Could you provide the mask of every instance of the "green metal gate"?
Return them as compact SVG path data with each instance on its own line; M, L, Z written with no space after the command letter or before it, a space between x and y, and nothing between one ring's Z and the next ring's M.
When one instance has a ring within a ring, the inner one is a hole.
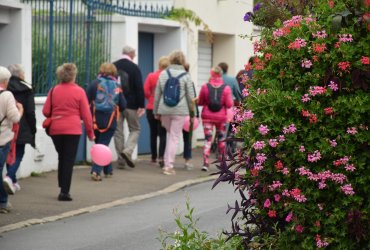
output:
M112 15L114 13L131 16L152 17L157 18L162 17L169 12L169 8L157 5L139 4L135 1L111 0L23 0L23 3L31 5L32 9L32 81L36 94L41 95L45 95L51 87L57 83L55 71L58 66L66 62L71 62L76 64L78 69L77 83L84 86L95 78L101 63L105 62L110 60L110 55Z

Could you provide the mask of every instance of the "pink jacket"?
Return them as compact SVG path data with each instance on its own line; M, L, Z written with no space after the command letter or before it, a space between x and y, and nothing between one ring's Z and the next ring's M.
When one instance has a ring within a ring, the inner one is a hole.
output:
M82 135L81 119L83 120L87 135L90 139L94 138L91 112L90 111L87 97L85 91L81 87L74 83L59 83L52 91L52 106L50 102L50 96L51 92L50 90L42 111L45 117L50 117L50 108L52 107L51 115L52 119L50 130L50 135L64 135L62 134L78 135Z
M213 112L209 110L207 105L208 105L209 92L208 90L207 83L206 83L202 85L199 96L198 103L199 106L203 106L203 108L201 116L202 120L206 122L225 123L227 122L227 109L231 108L233 104L233 102L231 90L229 86L226 86L223 91L223 93L221 97L221 103L223 104L223 108L219 111L217 112ZM211 77L209 81L209 82L212 86L217 87L221 86L223 83L222 77L216 77L218 78Z
M154 106L154 98L156 86L159 78L159 76L162 71L163 70L157 70L157 71L150 73L147 77L144 84L144 93L145 97L148 101L146 107L147 110L153 110Z

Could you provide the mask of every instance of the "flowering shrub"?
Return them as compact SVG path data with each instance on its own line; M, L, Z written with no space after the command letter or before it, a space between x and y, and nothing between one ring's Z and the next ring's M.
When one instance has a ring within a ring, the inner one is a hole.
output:
M370 34L369 9L370 1L334 1L322 1L311 10L312 14L307 16L298 15L282 22L276 21L276 27L263 29L261 39L255 44L255 59L253 65L245 65L248 70L251 66L254 70L253 79L248 81L248 94L242 107L236 110L235 119L241 123L237 134L245 140L245 149L237 153L233 161L220 163L220 176L214 185L224 181L231 181L240 192L242 200L228 210L233 212L233 227L230 236L238 235L243 236L245 245L249 248L302 249L326 248L333 249L368 249L370 240L369 235L369 207L370 160L369 131L370 97L369 93L370 73ZM241 167L246 167L246 174L240 174ZM342 22L338 28L338 16Z

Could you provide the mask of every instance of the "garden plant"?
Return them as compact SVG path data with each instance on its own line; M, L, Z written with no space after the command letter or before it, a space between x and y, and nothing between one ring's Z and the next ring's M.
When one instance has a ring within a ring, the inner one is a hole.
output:
M262 27L260 39L254 43L255 58L253 64L247 64L246 69L254 69L253 79L245 78L244 101L241 107L235 110L235 120L241 124L234 129L245 144L245 148L237 152L233 159L219 164L219 176L214 185L224 182L232 182L242 199L228 209L233 213L232 229L226 233L231 237L242 236L245 249L370 249L370 204L369 200L370 166L369 126L370 102L369 88L370 76L370 1L321 0L312 2L298 16L291 1L269 1L286 10L283 18L269 15L264 9L266 0L258 4L243 18L249 22L257 21ZM264 19L269 25L264 25Z

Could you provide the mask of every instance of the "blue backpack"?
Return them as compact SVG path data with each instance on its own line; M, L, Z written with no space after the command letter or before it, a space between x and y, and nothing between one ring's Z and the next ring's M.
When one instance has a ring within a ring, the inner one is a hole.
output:
M168 75L168 79L165 84L164 88L163 95L164 102L167 106L172 107L176 106L179 103L180 99L180 83L179 79L188 73L186 72L182 73L176 77L173 77L168 69L166 71Z
M99 132L104 132L108 130L112 123L114 117L119 114L118 110L119 96L122 90L117 82L112 79L105 78L100 76L99 81L100 81L97 86L96 97L95 95L94 106L93 119L94 125L94 129L101 131ZM96 117L96 111L108 114L110 114L109 122L107 128L102 129L97 126Z

